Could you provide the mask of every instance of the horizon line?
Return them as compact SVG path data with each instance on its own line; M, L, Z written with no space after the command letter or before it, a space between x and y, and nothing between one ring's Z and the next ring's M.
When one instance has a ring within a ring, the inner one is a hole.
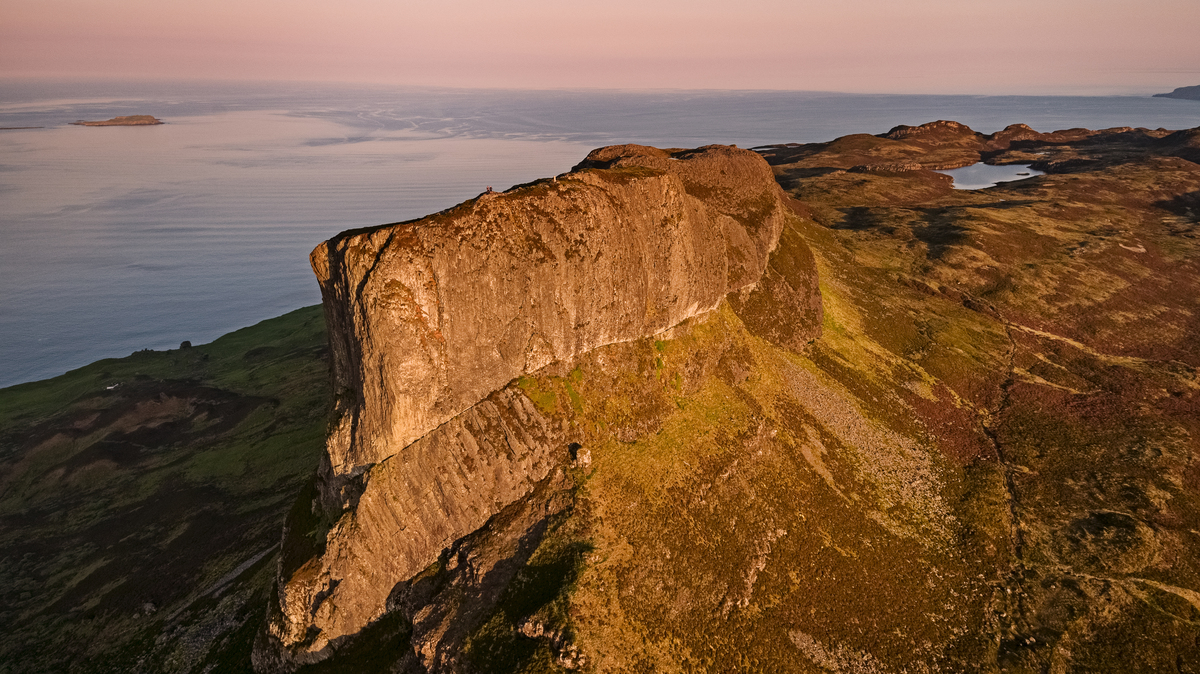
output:
M196 77L175 78L128 76L41 75L0 74L0 84L26 84L38 82L67 85L72 84L171 85L267 85L320 86L358 88L383 88L440 91L535 92L647 94L660 93L748 93L802 94L835 96L903 96L926 97L1030 98L1053 97L1087 98L1102 97L1126 97L1130 98L1151 97L1172 92L1130 88L1120 93L1039 92L1002 93L958 92L850 91L818 89L690 87L595 87L583 86L561 87L513 86L464 86L403 83L378 80L333 80L329 79ZM1184 84L1175 89L1192 86Z

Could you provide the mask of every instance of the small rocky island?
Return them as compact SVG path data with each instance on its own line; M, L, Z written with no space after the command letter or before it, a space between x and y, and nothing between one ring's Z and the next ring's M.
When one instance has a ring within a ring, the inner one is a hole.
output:
M101 121L89 121L81 120L71 123L72 125L89 126L137 126L160 125L164 123L160 120L150 115L133 115L131 116L120 116Z
M1188 100L1200 100L1200 85L1180 87L1169 93L1154 94L1154 97L1170 98Z

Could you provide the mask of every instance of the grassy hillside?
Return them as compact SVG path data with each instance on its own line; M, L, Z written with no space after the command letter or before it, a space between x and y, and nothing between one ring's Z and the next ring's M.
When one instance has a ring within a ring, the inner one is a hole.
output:
M307 307L194 347L103 360L55 378L0 390L0 634L0 672L200 671L219 662L219 671L247 671L251 640L262 619L284 513L315 468L322 444L329 398L324 321L319 307Z

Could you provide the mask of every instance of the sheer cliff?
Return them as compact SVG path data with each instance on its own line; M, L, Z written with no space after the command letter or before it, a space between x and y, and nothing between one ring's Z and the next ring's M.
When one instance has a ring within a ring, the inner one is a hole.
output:
M592 152L581 171L506 194L486 194L475 201L426 220L340 236L316 249L311 257L321 285L333 341L339 422L328 449L331 482L384 460L519 375L599 346L651 335L714 307L728 293L758 282L789 212L766 164L755 153L715 147L673 156L651 148L623 146Z
M504 508L532 492L563 461L570 431L546 418L524 393L506 388L515 379L605 346L647 338L714 310L732 293L748 324L779 344L799 346L820 334L821 310L812 258L798 241L772 258L785 226L797 218L766 162L753 152L720 146L671 152L636 145L597 149L570 174L477 199L423 220L344 234L318 247L311 256L323 293L330 332L336 407L313 506L331 527L308 558L284 561L269 638L281 663L312 663L386 613L391 590L434 562L448 545L476 530ZM789 310L798 319L781 328L766 303Z

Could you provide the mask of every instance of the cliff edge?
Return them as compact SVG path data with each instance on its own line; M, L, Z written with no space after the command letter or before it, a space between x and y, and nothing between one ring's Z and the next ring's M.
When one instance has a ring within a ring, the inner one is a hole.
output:
M797 348L819 335L822 319L813 257L798 239L773 256L786 224L798 218L766 162L757 153L719 145L677 152L627 144L595 150L569 174L481 197L421 220L344 233L318 246L310 257L321 286L332 351L335 409L311 504L301 503L286 527L276 599L254 657L259 670L287 670L326 658L333 649L387 613L392 590L438 560L442 551L551 479L566 461L570 431L546 418L513 381L521 376L608 345L646 338L716 309L727 296L749 331L785 348ZM783 330L777 318L780 307L796 318Z

